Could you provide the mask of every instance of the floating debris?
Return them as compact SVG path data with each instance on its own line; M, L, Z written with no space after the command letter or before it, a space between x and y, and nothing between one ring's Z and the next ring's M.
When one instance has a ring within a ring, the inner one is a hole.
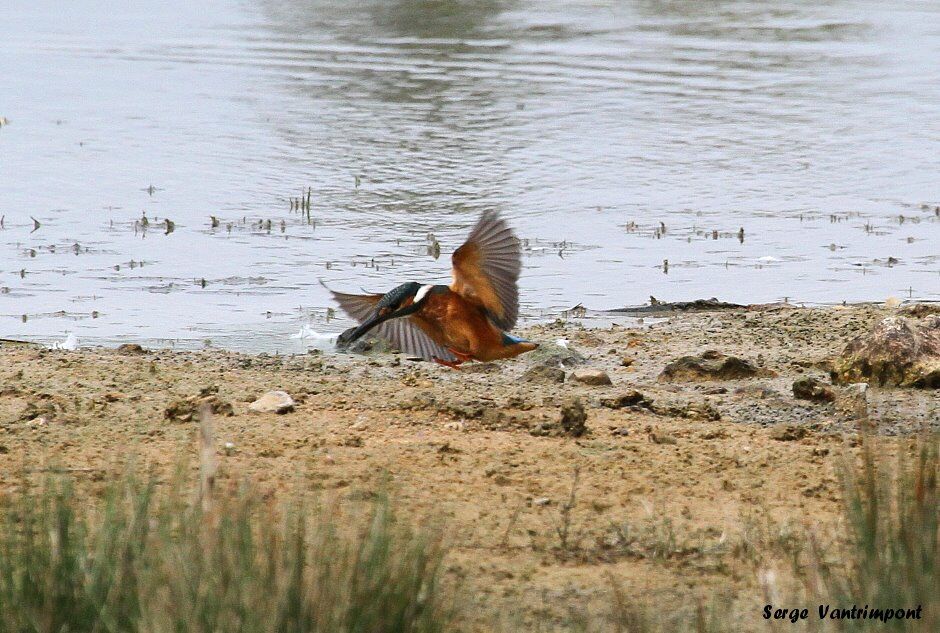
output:
M41 223L35 218L32 216L28 216L33 220L34 226L34 227L31 232L31 233L36 231L41 227Z
M219 220L216 216L210 215L210 224L211 228L217 228L221 225Z
M170 220L171 219L166 218L165 221L165 235L169 235L171 233L175 230L175 223Z
M436 260L440 257L441 252L441 248L439 243L435 236L431 233L428 233L427 238L428 243L427 250L427 254Z

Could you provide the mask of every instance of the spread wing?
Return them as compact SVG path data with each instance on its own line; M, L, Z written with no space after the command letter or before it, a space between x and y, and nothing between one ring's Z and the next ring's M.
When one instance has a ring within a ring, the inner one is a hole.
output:
M494 211L485 211L471 232L465 243L452 256L453 274L452 290L485 309L493 323L504 330L511 330L517 321L518 313L518 289L517 282L521 269L521 251L519 242L506 222Z
M457 358L445 348L434 341L421 327L422 319L412 316L387 320L372 330L372 331L398 349L411 356L418 356L427 360L436 358L447 361L453 361ZM363 322L372 312L383 294L356 295L337 292L328 289L343 311L359 323Z

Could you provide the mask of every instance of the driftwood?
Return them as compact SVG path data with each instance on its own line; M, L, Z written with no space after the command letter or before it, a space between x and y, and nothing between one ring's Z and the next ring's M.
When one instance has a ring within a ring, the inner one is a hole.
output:
M703 312L721 310L727 310L746 309L748 306L720 301L716 298L676 302L662 302L651 296L649 305L630 307L626 307L609 310L606 312L622 314L665 314L679 312Z

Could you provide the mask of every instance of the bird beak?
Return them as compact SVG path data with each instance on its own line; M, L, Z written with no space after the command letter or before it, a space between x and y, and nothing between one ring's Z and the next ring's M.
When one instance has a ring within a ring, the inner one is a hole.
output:
M377 308L370 316L357 327L353 328L342 333L337 340L337 344L343 346L347 346L362 337L369 331L395 315L391 312L382 315Z

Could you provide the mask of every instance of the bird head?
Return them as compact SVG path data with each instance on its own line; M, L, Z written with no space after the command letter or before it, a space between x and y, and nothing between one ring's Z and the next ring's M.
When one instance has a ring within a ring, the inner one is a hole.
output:
M372 312L361 322L359 326L342 334L338 340L339 344L348 345L364 335L369 331L387 320L403 317L413 314L419 310L429 286L423 286L416 282L408 282L398 286L384 295L376 304Z

